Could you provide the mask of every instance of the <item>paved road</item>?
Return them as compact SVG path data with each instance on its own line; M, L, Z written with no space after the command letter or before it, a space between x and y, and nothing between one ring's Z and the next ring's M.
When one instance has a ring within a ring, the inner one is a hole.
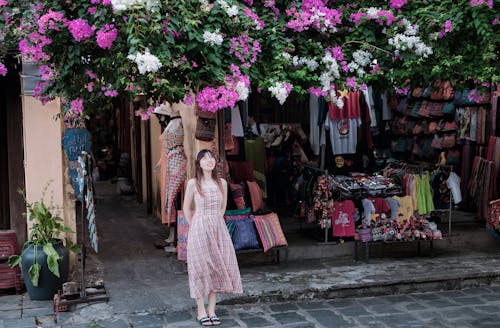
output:
M449 327L457 328L462 327L500 327L500 286L462 290L376 297L340 299L316 301L305 301L274 304L261 304L221 306L219 312L223 320L223 327L326 327L330 328L337 327ZM185 321L180 312L176 321L176 317L171 315L166 317L168 327L176 327L180 328L195 327L193 317Z
M339 327L433 327L447 327L454 328L471 327L475 328L488 327L500 327L500 285L454 291L446 291L401 295L323 300L310 300L282 303L262 304L226 305L218 307L218 314L223 321L222 327L288 327L293 328L326 327L330 328ZM169 313L115 314L90 323L90 321L83 322L71 312L60 314L57 323L50 314L50 308L33 310L31 315L24 309L22 319L1 317L7 312L1 310L9 305L5 302L0 307L0 328L63 327L79 328L83 327L130 328L184 328L199 327L194 318L194 311L189 311ZM89 312L87 318L95 317L105 304L95 304L80 310ZM1 297L2 301L8 299Z

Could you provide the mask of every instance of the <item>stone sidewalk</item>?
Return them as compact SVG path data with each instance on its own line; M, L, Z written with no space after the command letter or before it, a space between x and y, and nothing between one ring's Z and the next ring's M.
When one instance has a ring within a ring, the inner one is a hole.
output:
M353 242L335 245L319 245L314 242L304 245L290 238L290 251L295 253L289 262L280 264L272 263L273 254L243 254L239 257L244 290L244 295L219 297L220 304L235 304L328 299L365 296L404 294L415 291L448 290L489 285L500 281L500 243L482 229L476 228L475 232L454 237L452 245L443 240L436 249L436 257L427 257L428 249L423 248L423 256L415 256L415 247L392 247L382 252L374 250L370 263L353 262L352 255ZM166 235L165 227L158 220L147 215L143 206L132 202L130 198L119 198L100 188L97 200L97 219L100 247L99 254L89 255L89 262L98 263L94 268L90 263L87 271L91 271L92 282L103 281L110 298L108 304L81 305L72 311L60 314L55 321L51 302L33 302L25 295L0 296L0 327L51 327L56 326L87 327L94 321L117 322L110 327L130 327L123 318L131 318L149 320L155 316L185 316L192 312L195 303L189 297L187 270L185 263L153 246L154 241L164 239ZM488 241L479 247L473 243Z
M455 257L395 259L376 259L368 264L362 262L348 265L334 260L321 260L297 262L279 265L266 265L241 269L244 289L244 294L237 296L221 296L218 304L273 303L287 301L315 301L323 299L336 299L382 295L406 295L413 292L451 290L490 285L500 283L500 256L490 256L478 254L470 254ZM193 313L194 302L189 297L187 285L187 272L164 272L163 279L146 284L139 282L133 274L126 279L112 281L109 285L114 287L108 289L110 300L107 304L81 305L71 312L61 313L57 318L53 315L51 302L30 301L28 295L8 296L1 297L0 314L0 327L34 327L35 322L41 327L67 326L72 327L87 327L94 321L117 322L112 327L129 327L125 323L131 321L151 320L157 315L179 321ZM168 258L164 260L175 266L175 258ZM156 301L142 302L145 297ZM121 288L114 288L120 284Z

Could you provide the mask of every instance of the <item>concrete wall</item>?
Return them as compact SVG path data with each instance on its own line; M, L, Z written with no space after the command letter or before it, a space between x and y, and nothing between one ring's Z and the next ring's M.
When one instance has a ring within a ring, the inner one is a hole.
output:
M24 149L24 157L26 198L28 202L36 202L42 198L44 187L48 186L44 198L47 205L54 206L58 214L63 218L66 225L76 231L76 223L74 193L67 171L67 163L61 143L63 130L63 123L59 120L55 120L55 115L60 112L60 104L59 100L43 105L32 96L22 96ZM69 234L68 238L76 242L76 234ZM28 221L28 232L31 226Z

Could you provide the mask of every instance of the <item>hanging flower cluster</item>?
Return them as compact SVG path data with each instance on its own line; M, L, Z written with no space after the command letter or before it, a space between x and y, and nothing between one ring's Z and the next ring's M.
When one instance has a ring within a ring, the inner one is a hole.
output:
M147 119L160 101L195 103L203 110L214 111L233 106L237 101L247 99L251 88L271 95L282 106L293 92L302 97L309 93L325 97L340 107L344 106L337 90L361 90L374 81L395 87L396 94L406 94L410 87L438 79L461 81L475 74L480 81L496 82L500 76L497 50L500 46L495 28L499 19L492 0L459 0L450 8L435 0L412 2L405 0L371 1L368 6L347 0L298 0L294 1L210 0L161 1L153 0L89 0L56 1L42 0L32 3L19 0L0 0L0 75L5 76L8 70L1 58L12 49L18 49L23 61L39 64L42 78L34 92L41 101L48 101L58 96L68 99L68 109L77 114L112 105L116 96L131 99L139 94L145 96L151 106L137 113Z
M287 82L274 82L268 89L268 90L278 101L281 105L283 105L291 91L292 91L292 85L291 85Z
M138 53L134 55L130 54L127 58L135 62L137 65L138 70L140 74L144 74L148 72L156 72L162 67L162 63L160 61L156 56L151 54L148 48L146 48L144 53Z

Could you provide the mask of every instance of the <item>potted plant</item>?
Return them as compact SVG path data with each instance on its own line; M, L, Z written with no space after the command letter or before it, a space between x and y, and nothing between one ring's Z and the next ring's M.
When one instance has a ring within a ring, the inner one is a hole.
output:
M65 233L75 233L72 229L63 225L63 219L58 215L54 215L49 207L45 204L43 195L41 200L33 203L26 202L27 210L26 214L32 224L31 231L20 255L14 255L10 257L8 262L10 267L21 265L21 269L25 284L31 299L34 300L50 300L58 290L62 288L62 284L67 281L69 266L69 250L77 252L79 248L68 239L66 239L64 244L61 236Z

